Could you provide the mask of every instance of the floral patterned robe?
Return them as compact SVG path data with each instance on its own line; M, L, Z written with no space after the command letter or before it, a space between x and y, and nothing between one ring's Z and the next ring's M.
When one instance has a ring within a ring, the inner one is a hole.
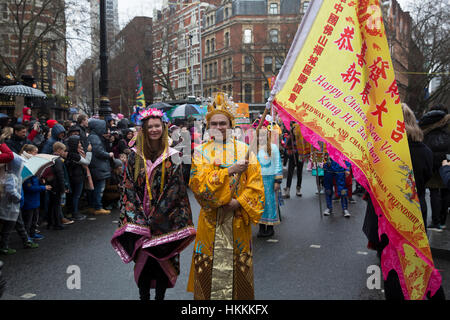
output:
M184 182L181 164L176 164L172 157L179 152L170 148L165 156L161 156L153 163L147 159L148 177L151 186L152 200L148 198L146 183L145 169L142 169L135 182L134 177L136 153L130 154L125 168L123 181L119 186L121 192L119 225L111 241L113 247L125 263L135 260L135 281L138 282L140 274L148 258L152 258L157 260L169 279L168 287L174 287L179 271L179 253L195 239L195 229L193 225L191 210L186 187ZM165 179L163 193L160 192L162 173L162 165L165 158ZM156 282L152 281L151 286L155 286Z

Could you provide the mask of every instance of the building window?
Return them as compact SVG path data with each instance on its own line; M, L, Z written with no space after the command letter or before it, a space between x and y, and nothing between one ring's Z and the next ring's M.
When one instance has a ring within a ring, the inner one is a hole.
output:
M215 50L215 39L211 39L211 52L214 52Z
M208 39L206 42L206 53L209 54L210 52L210 42Z
M233 72L232 59L233 58L229 58L228 63L229 63L228 70L231 75Z
M227 8L229 7L225 8L224 13L224 17L225 19L228 18L229 14L229 8Z
M226 32L224 38L224 46L227 47L229 46L229 39L230 41L229 37L229 33L227 32Z
M249 56L245 56L244 59L244 71L247 72L252 72L252 65L251 58Z
M278 4L276 3L271 3L269 6L269 14L276 15L278 14Z
M186 59L185 54L180 54L178 58L178 68L184 68L186 65Z
M223 74L227 74L228 73L227 68L227 61L226 59L222 61L223 67Z
M251 103L252 101L252 85L250 84L245 84L244 89L244 102L247 103Z
M206 64L205 67L205 80L209 79L208 78L208 64Z
M311 1L304 1L303 4L302 9L304 14L305 13L306 13L307 10L309 6L310 2Z
M228 88L228 92L230 97L232 97L232 85L229 85Z
M1 6L1 11L2 11L1 13L3 20L7 20L8 18L8 5L7 3L3 3Z
M265 57L264 60L264 71L267 72L272 72L273 58L269 56L270 57Z
M267 100L270 96L270 91L268 83L265 83L264 86L264 100Z
M278 31L277 29L273 29L269 31L270 42L273 43L278 43Z
M214 77L217 77L218 67L218 63L216 62L214 62Z
M209 78L211 79L213 76L213 66L211 63L209 66Z
M281 58L275 58L275 73L277 74L280 70L282 68L283 62Z
M250 29L245 29L244 32L243 41L245 44L249 44L252 43L252 30Z

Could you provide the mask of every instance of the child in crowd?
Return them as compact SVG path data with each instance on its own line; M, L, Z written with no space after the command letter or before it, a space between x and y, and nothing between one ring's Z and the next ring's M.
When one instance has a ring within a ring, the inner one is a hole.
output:
M22 215L26 231L31 239L36 240L40 240L44 238L44 237L36 232L39 218L40 200L41 193L47 190L51 190L51 186L41 184L36 176L32 176L32 177L23 182L24 202L22 209ZM30 159L31 158L38 153L38 148L34 145L26 144L22 149L21 156L26 159Z
M55 164L51 168L50 172L47 177L47 182L51 185L51 190L49 191L48 220L47 229L62 230L64 229L63 222L63 215L61 205L62 195L70 190L66 180L65 167L63 160L67 155L66 146L60 142L55 142L53 146L53 154L59 156L55 161Z

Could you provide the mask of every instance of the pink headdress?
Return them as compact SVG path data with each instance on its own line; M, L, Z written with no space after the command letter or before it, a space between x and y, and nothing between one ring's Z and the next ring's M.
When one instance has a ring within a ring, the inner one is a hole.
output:
M147 118L152 117L163 118L164 115L162 111L155 108L151 109L143 110L139 113L141 117L141 121L146 119Z

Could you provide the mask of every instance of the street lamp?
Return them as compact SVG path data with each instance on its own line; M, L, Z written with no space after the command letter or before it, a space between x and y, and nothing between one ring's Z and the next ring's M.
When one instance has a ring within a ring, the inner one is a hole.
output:
M101 119L105 119L105 117L110 116L112 111L110 105L110 101L108 97L108 60L107 47L106 12L106 0L100 0L100 79L99 84L100 94L100 98L99 115Z

